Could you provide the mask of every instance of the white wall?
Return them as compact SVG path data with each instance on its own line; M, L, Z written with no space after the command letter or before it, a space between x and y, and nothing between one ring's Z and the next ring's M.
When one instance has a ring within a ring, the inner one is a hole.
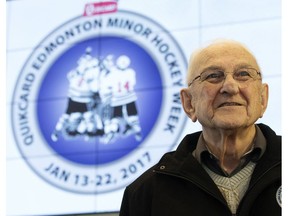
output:
M6 157L7 177L6 198L8 215L36 215L43 214L47 211L54 214L91 213L111 207L111 212L119 209L124 188L96 196L69 193L52 186L36 175L25 162L17 148L12 130L11 113L13 102L13 93L20 71L28 57L39 43L44 38L58 26L83 12L84 5L91 1L83 0L26 0L18 1L6 1L7 18L7 40L6 44L7 68L7 76L6 80L7 90L6 108L7 112L7 150ZM168 30L179 44L184 54L188 59L192 51L201 45L217 38L235 39L247 45L255 55L259 62L265 81L270 85L270 94L268 108L263 118L258 121L271 126L278 134L282 134L281 121L281 77L281 19L281 0L244 0L240 1L228 0L184 0L180 1L160 0L155 1L149 0L144 3L140 0L118 0L118 9L136 12L156 21ZM201 129L199 125L187 121L180 138L187 134ZM164 152L159 147L159 158Z

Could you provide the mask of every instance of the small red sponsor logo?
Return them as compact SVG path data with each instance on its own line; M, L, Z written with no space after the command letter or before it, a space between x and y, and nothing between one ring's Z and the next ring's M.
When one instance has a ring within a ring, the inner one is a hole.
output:
M90 16L102 14L108 13L112 13L117 11L117 2L115 1L106 1L108 2L93 3L89 3L85 5L84 13L83 16Z

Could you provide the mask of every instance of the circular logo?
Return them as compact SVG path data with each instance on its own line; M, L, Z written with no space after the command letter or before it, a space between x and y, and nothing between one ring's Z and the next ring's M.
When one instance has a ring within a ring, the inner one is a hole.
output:
M282 209L282 186L280 186L277 191L276 194L276 198L277 202Z
M19 149L28 164L41 178L55 186L65 190L77 193L101 193L111 191L125 186L147 169L158 161L161 154L171 149L177 143L185 122L186 117L182 109L179 92L185 81L185 75L187 64L185 57L175 39L162 27L154 21L142 15L132 12L119 10L115 13L103 14L99 16L79 16L58 27L39 43L24 65L18 78L13 97L12 120L14 135Z

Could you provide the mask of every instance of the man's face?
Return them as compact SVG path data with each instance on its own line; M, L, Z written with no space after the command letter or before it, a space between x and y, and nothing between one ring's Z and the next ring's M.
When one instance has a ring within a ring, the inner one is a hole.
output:
M238 69L243 67L259 69L256 61L253 56L240 46L233 46L229 45L223 46L217 46L211 47L202 54L197 61L197 66L193 71L191 77L191 81L205 70L212 67L220 69L226 73L228 73L225 79L219 83L211 83L207 81L200 81L200 79L196 79L191 86L184 90L186 96L185 98L181 92L181 96L186 100L186 104L184 108L186 112L193 121L197 120L201 123L203 127L229 129L245 127L252 125L262 116L267 106L268 94L268 86L262 83L260 79L248 81L244 84L237 81L233 78L233 72Z

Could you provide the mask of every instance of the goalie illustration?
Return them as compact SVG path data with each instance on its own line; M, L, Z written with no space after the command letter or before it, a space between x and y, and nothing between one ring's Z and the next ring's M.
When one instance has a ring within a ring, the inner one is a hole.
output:
M85 53L77 60L77 67L67 73L67 78L69 83L68 94L68 101L66 111L60 117L51 136L51 138L55 143L61 135L64 139L73 139L80 136L87 140L97 137L101 143L107 144L113 142L119 138L133 135L137 141L142 141L141 128L136 103L137 97L134 89L136 85L136 72L130 67L131 61L129 57L125 55L118 56L115 61L112 55L108 55L102 59L91 56L92 47L87 47Z

